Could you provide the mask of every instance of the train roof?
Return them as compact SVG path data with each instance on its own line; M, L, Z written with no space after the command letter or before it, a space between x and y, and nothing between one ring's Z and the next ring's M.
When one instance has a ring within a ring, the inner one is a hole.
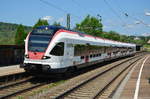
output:
M35 29L46 29L44 28L59 30L61 29L66 31L63 32L72 32L76 34L78 34L79 38L74 38L77 39L81 39L82 37L82 40L84 36L85 37L86 37L86 39L85 38L83 39L85 40L88 39L89 38L93 38L89 40L91 41L103 44L107 46L111 46L126 47L135 47L136 45L135 44L120 42L121 41L116 41L112 40L99 37L92 36L87 34L83 32L72 30L68 29L64 27L60 26L46 25L48 26L44 25L46 26L40 26Z
M68 29L66 27L60 26L48 25L42 25L44 26L40 26L35 29L45 29L45 28L58 30L61 29L68 30L69 31L76 32L84 34L85 34L87 33L76 30Z
M50 25L43 25L45 26L40 26L35 29L45 29L45 28L58 30L59 29L66 29L64 30L68 29L62 26L58 26Z

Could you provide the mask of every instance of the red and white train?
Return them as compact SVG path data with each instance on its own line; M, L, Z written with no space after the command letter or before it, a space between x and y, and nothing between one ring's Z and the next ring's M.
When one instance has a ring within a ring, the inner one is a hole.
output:
M82 33L69 30L63 27L55 26L40 26L35 29L30 33L28 35L25 41L25 57L23 65L19 66L29 72L41 72L48 73L46 72L53 73L51 72L60 73L65 72L69 69L75 69L91 65L97 63L117 58L132 55L135 53L136 49L136 45L134 44L126 43L115 41L110 40L102 38L96 37Z

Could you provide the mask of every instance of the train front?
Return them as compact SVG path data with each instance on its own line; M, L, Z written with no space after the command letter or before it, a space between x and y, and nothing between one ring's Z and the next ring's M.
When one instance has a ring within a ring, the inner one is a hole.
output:
M20 65L20 67L25 69L27 71L25 72L36 73L48 73L53 72L55 69L55 67L57 71L60 65L60 61L59 60L64 57L56 57L53 54L57 53L56 50L58 49L56 49L56 45L52 44L52 40L55 35L55 34L60 28L52 26L40 26L42 27L38 27L35 29L30 33L28 35L25 41L25 54L24 61L22 65ZM59 45L60 48L57 47L59 50L59 51L64 49L63 44ZM50 51L51 46L55 47ZM54 70L52 72L52 65L54 68ZM52 56L51 54L52 53Z

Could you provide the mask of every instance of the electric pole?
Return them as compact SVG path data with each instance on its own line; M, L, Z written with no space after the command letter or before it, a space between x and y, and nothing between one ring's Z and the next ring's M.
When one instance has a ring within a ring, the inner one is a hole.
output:
M70 14L67 14L67 28L70 29Z

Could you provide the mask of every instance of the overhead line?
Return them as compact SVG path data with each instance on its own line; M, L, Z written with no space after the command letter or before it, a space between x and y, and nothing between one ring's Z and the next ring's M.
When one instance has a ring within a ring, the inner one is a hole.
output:
M75 0L70 0L80 8L84 8L82 9L86 10L88 9L82 6ZM94 12L90 10L91 14L92 13Z
M142 24L149 27L148 24L147 24L140 19L129 15L129 14L122 10L124 9L120 8L122 7L118 5L120 4L117 3L116 4L120 10L125 16L137 21L138 21Z
M108 5L109 9L120 19L123 24L126 24L122 19L117 13L106 0L104 0L105 4Z
M55 5L45 0L39 0L42 2L47 5L52 7L64 13L68 14L69 12L63 9L62 8ZM82 17L77 16L73 14L72 13L73 16L79 19Z
M125 15L126 13L125 12L118 3L118 0L116 0L116 3L115 3L121 12Z
M55 8L56 9L65 13L69 13L68 12L61 8L49 2L44 0L39 0L42 2L46 4Z
M138 21L144 25L150 27L148 25L150 24L146 24L145 22L142 22L144 21L135 17L127 15L129 16L129 17L137 21Z
M122 26L124 26L126 25L126 22L122 19L120 15L118 15L118 13L112 8L114 7L110 7L112 6L105 0L104 1L105 3L109 8L120 20L123 24ZM127 32L129 32L125 27L124 28L124 30Z

